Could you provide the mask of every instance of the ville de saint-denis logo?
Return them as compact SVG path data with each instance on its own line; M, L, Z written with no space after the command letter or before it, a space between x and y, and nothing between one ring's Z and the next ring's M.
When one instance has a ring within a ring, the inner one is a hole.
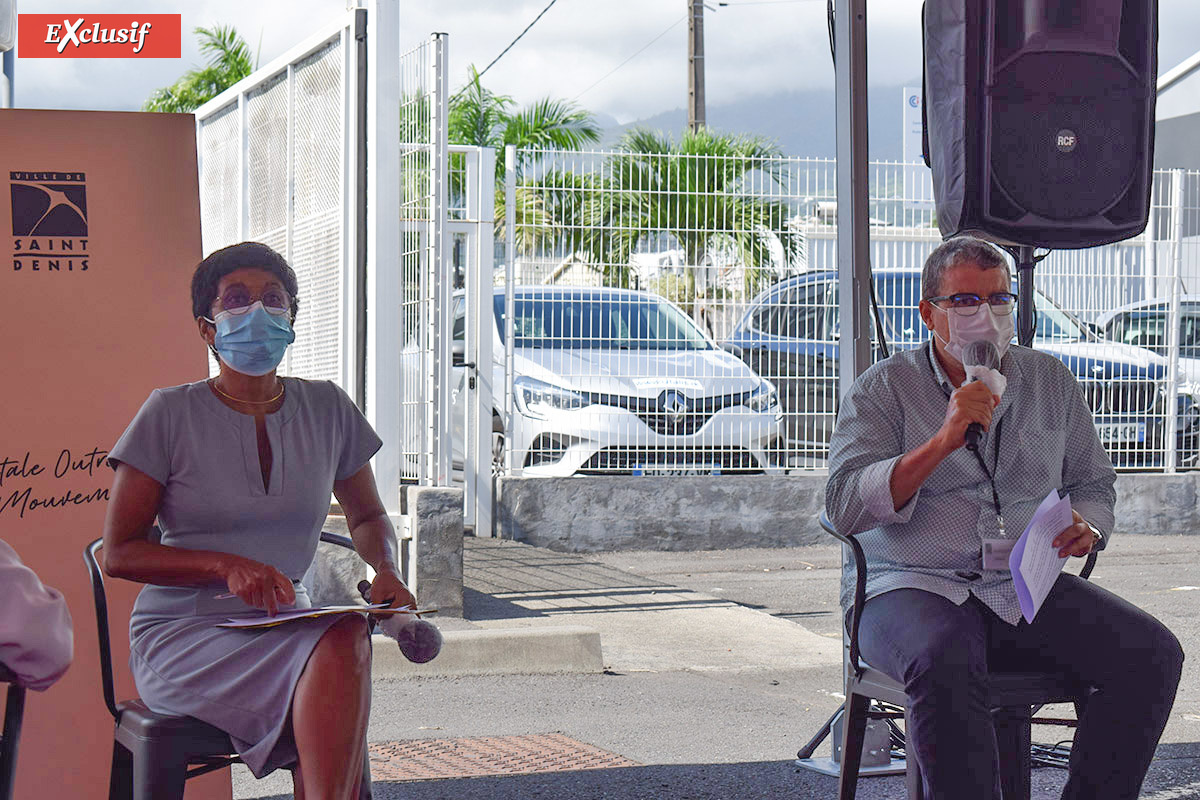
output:
M88 214L85 175L81 172L30 171L10 171L10 184L14 271L80 272L88 270Z

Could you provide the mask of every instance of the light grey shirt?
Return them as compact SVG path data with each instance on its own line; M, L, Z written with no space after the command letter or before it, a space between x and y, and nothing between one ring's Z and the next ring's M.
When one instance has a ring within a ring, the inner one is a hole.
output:
M998 535L999 528L989 480L974 455L963 446L944 459L905 506L895 511L890 488L892 472L903 455L928 441L942 427L952 386L927 343L918 349L900 352L864 371L842 401L831 445L825 510L840 533L857 535L867 559L867 598L900 588L925 589L961 605L972 593L1013 626L1022 617L1009 571L982 569L982 539ZM1013 344L1000 363L1008 384L979 449L995 479L1007 535L1018 537L1051 488L1070 494L1072 508L1107 537L1112 533L1115 471L1099 440L1079 384L1065 365L1053 356ZM842 572L841 605L847 609L853 602L854 570L851 564Z

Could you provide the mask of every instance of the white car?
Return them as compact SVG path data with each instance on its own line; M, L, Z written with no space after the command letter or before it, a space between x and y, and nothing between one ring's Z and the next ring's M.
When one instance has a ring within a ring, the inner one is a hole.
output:
M1104 313L1097 319L1096 324L1102 335L1111 340L1146 348L1163 357L1168 356L1168 341L1167 318L1170 306L1170 299L1158 298L1139 301ZM1200 392L1200 295L1183 295L1180 300L1179 363L1183 377L1193 391Z
M493 459L501 459L506 438L511 444L514 473L529 476L567 476L577 474L718 474L759 472L772 468L781 447L782 410L774 386L705 336L685 312L660 296L640 291L600 288L529 286L514 288L514 401L510 420L494 411ZM504 409L505 295L502 287L496 288L492 305L496 326L493 374L496 409ZM463 463L465 368L456 354L454 463L457 472ZM461 354L465 317L465 297L455 297L454 351Z

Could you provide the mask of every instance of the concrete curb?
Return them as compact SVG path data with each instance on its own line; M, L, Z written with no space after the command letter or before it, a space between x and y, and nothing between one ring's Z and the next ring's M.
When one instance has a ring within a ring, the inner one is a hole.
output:
M513 628L474 630L443 630L443 646L439 656L425 664L415 664L404 658L394 640L378 634L373 636L373 678L398 678L481 675L577 673L600 673L604 670L599 632L584 626L555 626L540 628Z

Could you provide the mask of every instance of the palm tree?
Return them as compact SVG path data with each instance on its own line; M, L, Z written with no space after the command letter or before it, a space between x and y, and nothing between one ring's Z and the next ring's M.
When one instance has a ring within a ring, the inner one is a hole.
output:
M200 51L209 57L205 67L190 69L171 86L154 90L143 106L144 111L179 113L191 112L253 72L257 60L252 58L248 45L232 26L217 25L211 28L197 27L193 32L200 38Z
M559 240L602 269L609 285L628 285L631 257L640 243L657 236L682 249L691 288L699 300L711 296L711 270L715 256L744 265L744 291L748 296L803 261L804 243L802 235L788 223L789 209L785 203L767 198L754 184L782 184L786 179L777 147L760 137L728 135L705 129L685 133L678 143L663 134L637 129L626 134L597 174L579 175L549 171L537 179L545 220L554 227Z
M496 166L498 179L502 180L504 173L504 149L507 144L518 147L518 176L528 167L535 156L520 150L542 148L577 149L600 140L602 131L591 113L571 102L547 97L514 111L515 102L510 96L495 94L482 85L479 73L472 65L469 69L470 78L466 86L451 98L448 122L450 143L496 148L497 152Z
M571 102L547 97L518 110L512 97L493 93L482 84L479 73L472 64L469 68L469 82L449 100L448 135L450 143L494 148L496 152L495 235L501 239L505 236L506 212L504 187L506 145L516 145L518 160L516 170L519 181L536 159L535 149L577 149L600 140L602 131L591 113ZM519 184L517 189L516 228L519 249L529 252L548 240L554 227L546 215L545 200L536 188ZM460 173L452 169L452 178ZM451 185L451 193L459 188Z

